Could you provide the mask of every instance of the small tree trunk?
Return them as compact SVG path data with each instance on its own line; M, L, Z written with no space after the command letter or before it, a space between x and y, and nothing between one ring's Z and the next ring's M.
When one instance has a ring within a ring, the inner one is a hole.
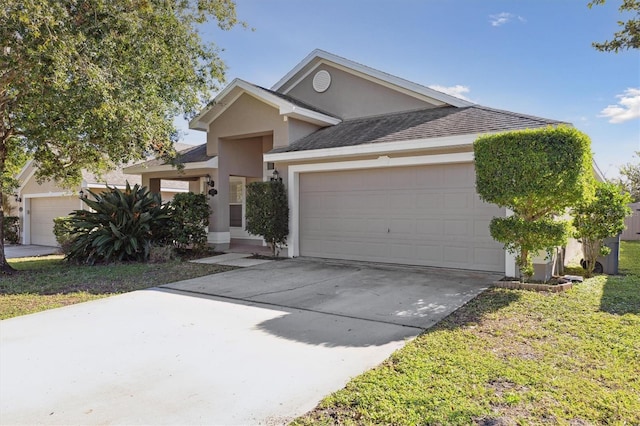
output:
M532 274L530 273L529 256L528 250L522 248L520 254L517 258L517 263L519 268L520 276L520 282L523 283L528 280L529 280Z
M600 241L583 238L582 241L582 245L583 255L585 263L585 277L589 278L592 276L600 249Z
M0 204L0 274L12 274L16 271L8 264L5 253L4 240L4 213L1 201ZM2 193L0 189L0 201L2 198Z

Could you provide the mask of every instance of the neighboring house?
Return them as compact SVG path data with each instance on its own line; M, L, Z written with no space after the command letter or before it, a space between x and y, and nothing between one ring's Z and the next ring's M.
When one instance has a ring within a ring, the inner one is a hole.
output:
M218 249L226 249L236 243L263 243L245 232L244 214L245 187L248 182L268 180L276 170L287 185L290 211L290 234L288 238L288 257L305 256L481 270L515 275L515 262L490 235L488 227L491 217L507 215L506 209L482 202L476 194L472 144L479 135L503 131L559 125L558 121L484 107L393 76L321 50L315 50L269 90L239 79L233 80L190 124L190 128L207 132L207 144L193 149L182 173L157 161L125 168L126 172L142 175L142 182L158 191L163 180L185 175L204 188L208 174L219 194L210 198L213 213L210 219L209 242Z
M112 187L125 188L127 180L131 185L142 182L139 175L127 175L120 169L106 173L100 178L88 172L82 172L82 184L75 188L64 188L51 181L38 183L35 177L36 167L33 162L29 162L18 175L18 179L21 184L16 193L20 200L13 209L13 214L19 216L21 220L21 240L23 244L31 244L51 246L58 246L53 231L53 219L62 216L67 216L72 211L86 208L85 204L80 200L79 195L81 190L89 197L87 189L97 193L101 192L106 189L106 185ZM170 200L177 192L188 192L188 183L179 181L165 181L161 191L162 200ZM16 200L12 200L14 205Z

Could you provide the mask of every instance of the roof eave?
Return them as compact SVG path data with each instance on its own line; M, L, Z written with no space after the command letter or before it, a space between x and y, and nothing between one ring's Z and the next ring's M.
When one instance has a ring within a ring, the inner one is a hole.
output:
M471 148L474 142L481 134L466 134L461 135L432 138L426 138L402 141L384 142L362 144L339 147L294 151L271 153L265 153L263 156L263 161L268 162L287 162L342 158L373 155L383 155L396 153L411 152L423 150L434 150L439 149L467 147Z
M174 165L166 164L151 166L145 166L145 162L141 164L135 165L124 168L123 171L126 174L140 174L155 172L174 171L178 170ZM184 170L207 169L214 169L218 168L218 157L216 156L204 162L200 162L184 163Z
M240 79L235 79L225 89L216 96L211 104L200 112L189 124L189 129L207 131L210 124L230 106L239 96L235 96L233 100L220 108L220 111L205 120L204 116L212 110L215 106L220 104L233 90L237 88L261 101L266 103L278 109L281 116L287 116L322 126L333 125L337 124L342 121L337 118L315 111L310 110L296 105L270 93L252 84Z

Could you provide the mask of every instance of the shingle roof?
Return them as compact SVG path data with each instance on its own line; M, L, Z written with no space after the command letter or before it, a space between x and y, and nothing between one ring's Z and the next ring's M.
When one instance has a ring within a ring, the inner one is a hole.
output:
M178 151L177 160L178 161L184 164L200 162L205 162L216 156L208 156L206 150L206 144L191 146L184 144L175 144L176 149L182 149ZM156 158L140 164L147 167L165 165L166 163L162 158ZM185 146L189 146L187 148L182 148Z
M562 122L474 105L469 107L456 107L450 106L424 109L344 121L334 126L323 128L292 143L286 147L274 149L269 153L300 151L377 143L442 137L469 134L479 134L491 132L544 127L551 125L563 124Z

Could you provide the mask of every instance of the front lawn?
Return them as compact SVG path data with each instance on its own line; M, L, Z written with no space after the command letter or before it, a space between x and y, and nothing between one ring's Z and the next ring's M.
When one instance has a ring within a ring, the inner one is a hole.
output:
M487 425L548 424L584 425L593 424L640 424L640 261L640 242L622 242L620 265L626 276L600 276L587 280L566 293L538 293L520 290L490 289L408 344L380 366L354 379L343 389L325 398L315 410L293 423L298 425L315 424L474 424Z
M0 319L4 319L104 297L116 294L153 287L159 285L235 269L231 267L175 261L164 263L126 263L106 265L86 266L71 265L63 261L61 256L45 256L47 257L13 259L9 260L10 265L22 272L9 276L3 275L0 280Z

